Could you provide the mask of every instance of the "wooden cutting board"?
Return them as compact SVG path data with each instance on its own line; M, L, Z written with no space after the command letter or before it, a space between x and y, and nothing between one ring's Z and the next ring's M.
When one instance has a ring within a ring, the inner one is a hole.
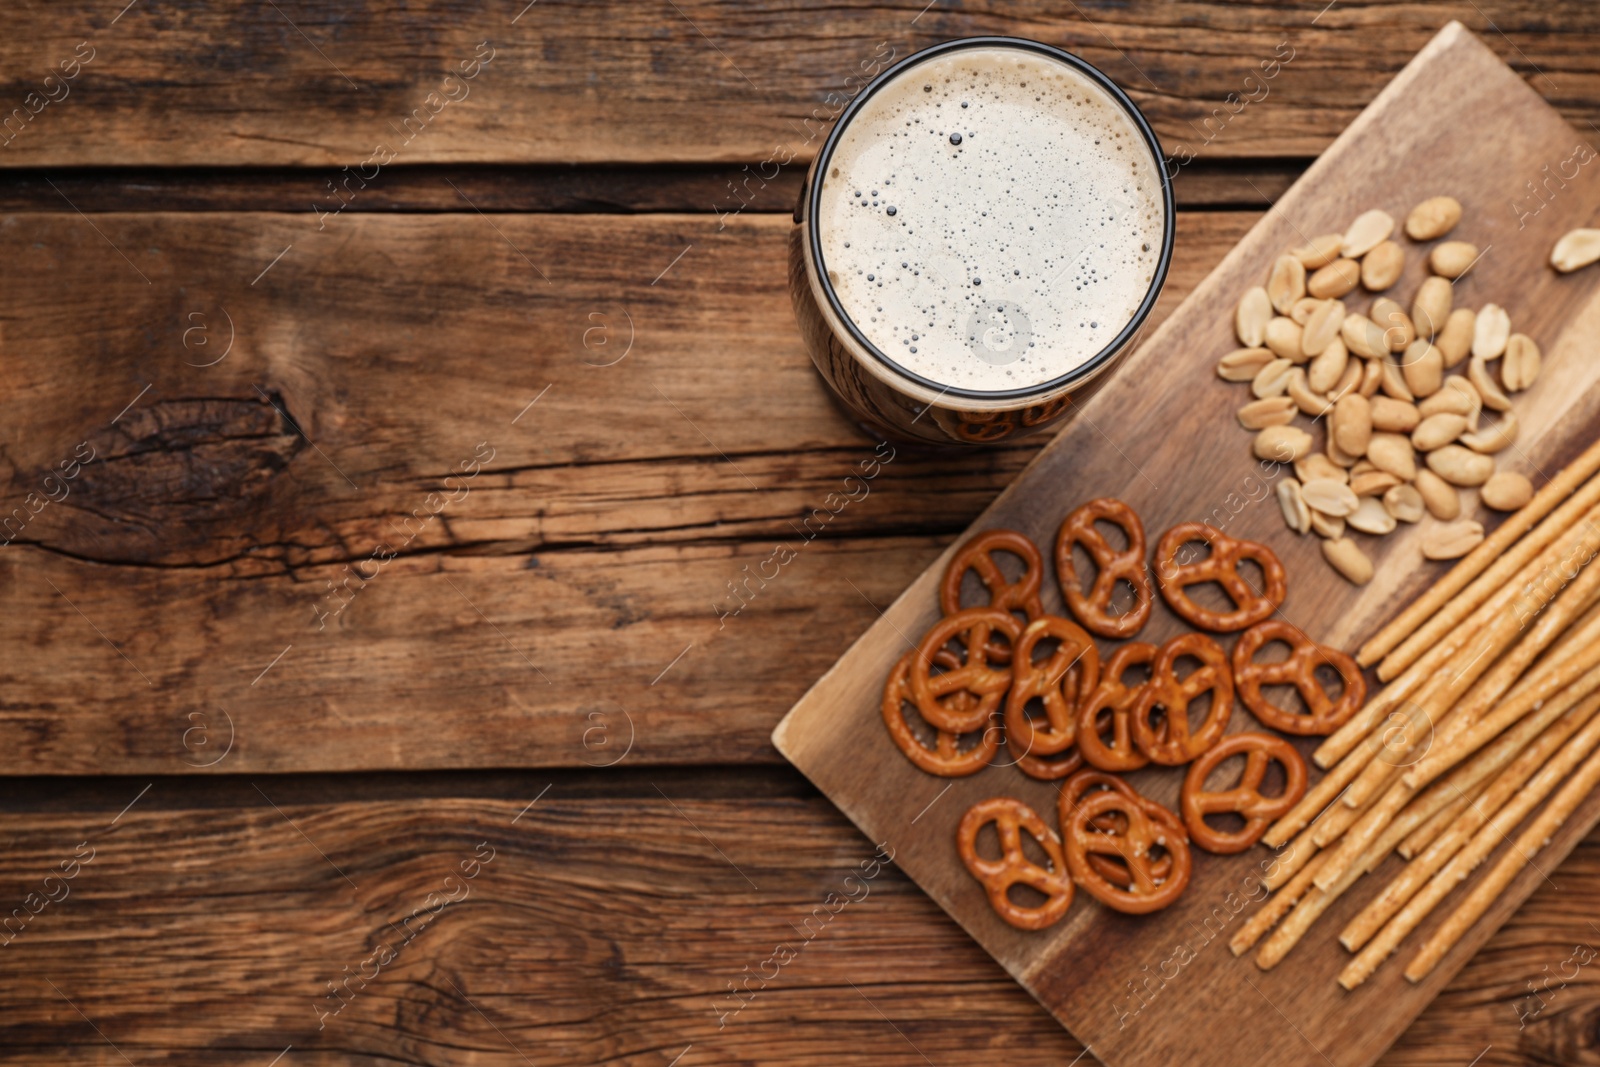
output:
M1557 236L1598 216L1600 179L1591 133L1579 133L1463 26L1453 22L1437 35L1060 433L970 529L1016 528L1048 547L1064 513L1094 496L1119 496L1142 516L1152 548L1162 531L1184 520L1203 520L1274 548L1291 576L1284 615L1318 641L1351 649L1446 569L1420 559L1421 526L1363 542L1378 567L1374 581L1359 590L1336 576L1322 560L1317 538L1290 533L1233 417L1248 389L1215 378L1216 359L1234 347L1232 315L1239 293L1263 282L1274 256L1314 235L1342 230L1360 211L1380 206L1398 218L1430 194L1451 193L1467 207L1455 234L1487 251L1457 289L1457 307L1499 302L1546 351L1544 376L1516 402L1523 433L1499 467L1524 471L1539 485L1600 431L1600 267L1560 277L1545 264ZM1115 1067L1242 1062L1366 1065L1377 1057L1600 818L1600 795L1591 798L1432 977L1414 986L1402 977L1403 964L1460 898L1459 889L1372 979L1349 994L1334 979L1348 957L1335 935L1401 865L1396 856L1345 896L1277 969L1264 973L1225 944L1258 904L1246 900L1269 852L1262 846L1229 858L1196 851L1193 881L1177 905L1144 918L1111 913L1080 891L1067 918L1045 932L1020 932L1000 922L955 852L955 829L964 812L980 799L1003 794L1023 799L1055 824L1055 788L1000 765L957 781L931 777L914 768L891 743L880 720L879 697L888 669L936 618L936 584L951 553L947 550L779 723L772 740L873 842L888 842L899 865L1102 1061ZM1182 769L1167 767L1130 776L1140 790L1174 807ZM1159 600L1141 639L1159 642L1184 628ZM1406 275L1391 291L1407 305L1425 271L1415 244L1408 248ZM1046 579L1046 610L1063 614L1059 591ZM1229 732L1256 726L1237 706Z

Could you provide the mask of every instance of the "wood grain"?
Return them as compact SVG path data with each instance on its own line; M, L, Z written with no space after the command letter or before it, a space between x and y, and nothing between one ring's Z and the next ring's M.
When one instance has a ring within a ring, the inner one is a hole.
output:
M0 982L0 1062L109 1064L268 1062L292 1044L284 1063L347 1064L619 1065L661 1067L692 1045L680 1064L941 1064L1068 1064L1082 1049L892 864L864 883L858 876L874 850L823 798L771 798L765 770L743 779L748 795L708 799L684 784L647 775L593 776L606 797L565 778L530 806L546 781L528 774L508 799L480 795L307 802L302 789L268 776L222 799L164 780L118 818L144 782L121 779L122 791L74 811L0 815L0 912L8 916L86 841L95 855L19 932L14 918ZM1596 944L1585 904L1600 890L1600 840L1590 839L1539 890L1383 1060L1390 1067L1467 1063L1493 1045L1479 1065L1592 1062L1590 1030L1600 999L1587 969L1522 1030L1518 1014L1530 1010L1526 983L1558 970L1575 943ZM368 983L352 980L343 1010L327 1019L328 983L359 972L382 944L397 953ZM737 1014L727 985L777 971L764 989L754 978ZM483 841L495 852L470 880L459 869ZM458 901L405 923L433 894ZM767 962L783 944L796 953L781 969Z
M1524 432L1509 463L1537 478L1591 441L1600 407L1600 366L1585 356L1600 320L1600 293L1594 277L1558 276L1544 264L1555 237L1600 206L1600 185L1574 182L1552 206L1529 218L1500 208L1519 192L1534 160L1565 159L1580 136L1466 30L1455 24L1437 37L1194 292L974 525L1017 529L1048 545L1064 513L1096 495L1122 496L1142 517L1151 540L1181 521L1205 519L1275 549L1292 577L1283 615L1318 641L1350 647L1442 569L1418 558L1419 528L1364 545L1376 558L1378 576L1366 588L1351 587L1324 565L1315 537L1288 534L1268 486L1275 476L1248 458L1248 438L1222 412L1239 394L1213 375L1214 360L1233 346L1232 311L1240 293L1261 281L1274 255L1379 204L1399 215L1444 184L1474 212L1459 232L1491 250L1455 294L1459 304L1503 302L1552 354L1545 377L1518 407ZM1367 1064L1376 1058L1541 879L1530 868L1429 980L1411 987L1393 963L1351 995L1332 984L1346 956L1334 936L1373 890L1362 885L1339 902L1285 963L1268 973L1219 952L1183 965L1180 945L1211 942L1242 910L1266 853L1200 858L1185 897L1165 911L1141 918L1116 915L1087 900L1045 934L1028 934L1003 925L954 856L953 833L963 811L998 791L1053 813L1055 790L1006 767L950 783L923 776L898 753L882 728L878 707L883 680L912 635L924 633L937 613L935 590L947 551L781 723L774 742L870 836L902 848L899 863L1111 1067L1172 1062L1231 1063L1243 1038L1265 1058ZM1560 858L1600 817L1598 795L1556 836L1549 855ZM1142 791L1173 807L1179 778L1150 770L1133 777ZM1163 608L1140 639L1159 641L1184 628ZM1414 254L1399 293L1412 292L1423 270ZM950 796L919 823L919 809L948 785ZM1151 973L1153 995L1129 999ZM1392 858L1373 880L1379 884L1400 864ZM1236 707L1235 731L1253 721ZM1062 611L1051 587L1046 610Z
M790 166L766 183L745 185L743 167L734 164L512 165L395 164L384 171L384 181L371 183L346 200L345 213L427 213L468 211L467 202L486 213L683 214L728 212L730 190L738 189L743 214L793 214L805 172ZM70 205L86 213L148 212L273 211L310 216L313 204L329 205L325 171L301 167L82 167L44 171L28 169L0 170L0 212L61 212ZM1180 169L1173 180L1174 196L1180 209L1211 208L1265 209L1305 169L1306 159L1198 160Z
M1000 33L1037 38L1080 53L1125 86L1151 118L1167 150L1215 158L1306 156L1321 151L1440 25L1463 18L1570 118L1583 124L1600 118L1600 77L1589 62L1600 40L1600 26L1590 8L1569 4L1558 21L1536 0L1327 5L1325 0L1266 5L1204 1L1127 5L1110 1L898 5L860 0L823 6L688 0L670 6L621 2L506 4L477 0L294 2L221 8L198 0L138 5L119 15L115 5L28 0L11 6L1 53L3 115L62 90L43 81L86 40L95 51L59 103L44 104L0 153L0 166L309 164L329 168L329 180L369 158L375 144L391 143L399 163L740 162L758 174L766 160L809 161L824 126L859 82L845 80L875 56L902 55L952 36ZM401 126L485 40L495 52L460 102L443 106L408 143ZM1296 58L1267 84L1244 80L1279 55Z
M9 371L0 387L0 497L27 522L0 553L4 640L30 652L0 663L0 722L19 739L0 756L3 773L180 773L208 760L179 744L192 712L235 724L240 742L218 772L589 764L603 759L580 745L592 711L632 714L639 738L630 759L661 763L777 761L767 735L784 710L1036 450L1038 442L970 455L900 455L763 589L762 565L873 451L833 409L797 339L783 277L787 218L748 215L727 225L689 216L484 218L472 212L427 216L343 215L318 234L314 220L255 213L173 214L19 214L0 227L0 246L18 259L2 338ZM1258 216L1232 212L1187 214L1163 315ZM29 515L46 478L84 440L98 451L60 501ZM384 543L398 552L368 588L346 571ZM486 441L495 455L470 482L445 480ZM346 599L347 578L357 598L318 630L316 613ZM548 265L549 285L506 242ZM455 497L426 525L430 494ZM653 286L650 282L687 244L694 247Z

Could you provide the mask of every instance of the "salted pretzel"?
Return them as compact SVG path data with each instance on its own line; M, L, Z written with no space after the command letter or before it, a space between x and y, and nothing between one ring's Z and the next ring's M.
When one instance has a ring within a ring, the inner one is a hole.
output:
M1120 646L1104 664L1099 684L1088 698L1080 704L1075 732L1078 751L1089 765L1103 771L1132 771L1148 765L1149 759L1133 740L1131 723L1133 711L1146 683L1127 686L1122 679L1126 672L1136 667L1149 665L1158 653L1157 645L1141 642L1130 642ZM1157 731L1164 736L1164 721Z
M1085 796L1101 790L1113 790L1139 802L1151 817L1168 824L1179 834L1186 833L1180 817L1160 804L1141 795L1124 778L1093 769L1085 769L1073 775L1063 784L1058 795L1058 817L1060 826L1067 826ZM1125 887L1133 881L1126 864L1116 857L1092 852L1087 861L1101 876L1114 883ZM1090 826L1099 832L1120 833L1127 827L1126 818L1119 812L1110 812L1091 821ZM1170 869L1171 856L1163 856L1152 866L1152 875L1157 879L1165 879Z
M1316 644L1302 632L1283 620L1273 619L1255 625L1240 635L1233 652L1233 675L1240 700L1264 725L1295 735L1326 735L1332 733L1365 704L1366 684L1356 660L1341 651ZM1271 702L1262 690L1265 685L1293 684L1310 714L1288 710ZM1342 692L1337 700L1332 699L1315 673L1318 667L1325 665L1334 669L1342 679ZM1285 660L1258 664L1254 658L1262 647L1276 641L1289 645L1290 654Z
M966 748L961 748L962 736L935 728L933 748L926 746L913 731L906 718L908 706L915 712L915 705L909 692L907 677L915 652L907 652L892 669L886 683L881 705L883 719L893 742L913 764L925 772L942 777L961 777L973 774L987 766L996 754L1000 743L1000 732L986 719L981 734ZM959 665L955 654L941 649L936 655L936 662L949 669ZM958 693L949 698L955 703L970 702L975 706L978 699L970 694Z
M939 593L940 609L947 616L961 611L961 590L964 577L969 570L977 575L989 595L988 607L1009 612L1020 612L1030 621L1045 614L1039 595L1044 569L1040 551L1030 538L1018 532L1004 529L992 529L974 536L961 546L951 560L942 577ZM1014 582L1008 580L995 559L995 553L1008 553L1023 561L1023 574ZM1010 646L1002 642L991 642L987 657L994 662L1008 662L1011 650Z
M1016 756L1018 768L1031 777L1046 780L1064 778L1083 764L1076 751L1055 760L1074 746L1079 707L1096 688L1099 678L1099 655L1093 639L1072 620L1044 614L1026 626L1016 644L1011 667L1013 677L1004 715L1007 745ZM1055 640L1056 648L1041 662L1034 662L1033 654L1040 641ZM1043 723L1028 713L1028 704L1038 698L1046 715Z
M1221 739L1230 719L1233 705L1233 685L1227 655L1215 640L1203 634L1191 632L1174 637L1162 645L1151 665L1151 678L1141 690L1129 720L1134 742L1154 763L1171 766L1190 762ZM1189 705L1208 690L1211 698L1206 717L1197 729L1190 724L1188 712ZM1175 666L1183 656L1199 660L1201 665L1180 680ZM1159 711L1163 718L1158 722L1155 714Z
M1145 563L1146 545L1143 524L1129 505L1112 498L1098 498L1085 504L1068 514L1059 529L1054 550L1058 582L1071 613L1087 629L1104 637L1126 639L1138 633L1149 618L1154 597ZM1089 592L1085 594L1075 568L1072 549L1081 545L1097 567ZM1116 616L1109 613L1118 582L1125 582L1134 590L1134 604L1128 611ZM1097 521L1109 521L1123 529L1127 542L1125 549L1114 549L1096 525Z
M1071 904L1075 890L1064 859L1060 837L1032 808L1020 801L1002 796L981 801L966 812L957 830L958 851L968 870L984 887L993 910L1008 924L1023 930L1042 930L1063 918ZM996 860L979 855L977 848L977 835L988 823L994 823L1001 847L1001 856ZM1023 906L1010 899L1009 890L1019 883L1044 894L1045 902L1035 906ZM1041 867L1024 853L1020 833L1027 832L1047 856L1050 867Z
M1184 829L1150 812L1147 802L1112 788L1086 793L1063 826L1063 842L1067 865L1074 881L1088 893L1119 913L1143 914L1162 909L1177 900L1189 882L1193 861ZM1091 860L1096 855L1121 863L1127 882L1119 885L1124 874L1109 879ZM1096 821L1108 816L1120 816L1118 830L1110 832L1094 828ZM1152 855L1156 847L1165 851L1164 858ZM1161 859L1170 859L1162 874Z
M1157 578L1161 593L1174 612L1195 626L1220 633L1241 630L1270 617L1286 596L1286 572L1280 560L1266 545L1231 537L1203 522L1185 522L1163 533L1156 551ZM1188 595L1188 586L1216 582L1234 605L1233 611L1219 612L1199 605ZM1242 560L1251 560L1260 567L1264 578L1264 590L1258 593L1236 569ZM1180 562L1179 555L1189 544L1202 541L1210 546L1208 555L1192 562Z
M984 728L1000 707L1012 680L1010 665L996 666L988 652L998 632L1013 646L1023 630L1020 622L1009 612L993 608L970 608L942 618L923 636L915 651L907 677L910 696L922 717L936 729L959 734ZM936 655L957 639L965 650L955 654L960 662L936 674L932 670L943 662Z
M1298 751L1286 739L1260 732L1249 732L1230 735L1201 755L1189 768L1182 787L1180 803L1183 819L1192 840L1210 853L1229 854L1242 852L1258 841L1272 822L1287 813L1304 795L1307 784L1307 768ZM1243 753L1247 761L1237 785L1221 791L1206 790L1206 779L1224 760ZM1272 761L1284 767L1285 781L1281 795L1266 797L1259 788ZM1222 831L1205 822L1206 814L1235 813L1245 820L1242 829Z

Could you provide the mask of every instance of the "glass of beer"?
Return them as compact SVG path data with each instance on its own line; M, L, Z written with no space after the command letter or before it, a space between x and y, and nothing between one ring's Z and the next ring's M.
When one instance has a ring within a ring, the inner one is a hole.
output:
M868 433L897 440L947 445L990 443L1038 429L1065 414L1073 392L1106 370L1129 345L1157 299L1170 262L1175 219L1171 184L1155 134L1128 96L1092 65L1060 49L1020 38L980 37L950 41L918 52L879 74L844 110L809 170L790 240L790 289L801 330L815 365L839 401Z

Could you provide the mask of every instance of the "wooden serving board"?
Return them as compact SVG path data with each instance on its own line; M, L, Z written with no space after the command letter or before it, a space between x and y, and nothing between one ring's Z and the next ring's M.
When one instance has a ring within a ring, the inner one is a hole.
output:
M1367 207L1383 207L1400 220L1414 203L1438 193L1455 195L1468 211L1452 236L1476 242L1487 253L1457 288L1458 307L1497 302L1546 350L1544 376L1515 402L1523 433L1499 467L1525 471L1539 485L1600 429L1600 268L1560 277L1545 264L1554 240L1572 226L1592 224L1600 198L1592 147L1573 161L1575 148L1600 139L1577 132L1470 32L1453 22L1441 31L1114 376L970 529L1016 528L1048 547L1065 512L1094 496L1120 496L1142 516L1152 548L1163 530L1185 520L1203 520L1274 548L1291 576L1283 615L1319 641L1351 649L1445 570L1420 558L1419 540L1427 523L1362 543L1377 564L1376 579L1358 590L1324 564L1316 537L1291 534L1233 416L1248 390L1214 377L1216 359L1235 346L1231 323L1238 294L1264 280L1273 257L1316 234L1341 230ZM1113 1067L1250 1061L1350 1065L1371 1064L1600 817L1600 795L1590 799L1441 967L1417 986L1402 978L1403 963L1459 900L1459 889L1369 982L1348 994L1334 980L1349 956L1335 941L1339 929L1401 865L1395 857L1345 896L1276 970L1231 955L1225 942L1258 905L1247 899L1269 853L1262 846L1229 858L1196 851L1193 882L1177 905L1144 918L1111 913L1080 891L1066 919L1044 932L1020 932L1000 922L955 852L955 829L966 809L987 796L1014 795L1055 822L1055 787L998 764L964 780L935 779L914 768L891 743L880 720L879 697L888 669L936 618L936 584L951 553L947 550L779 723L773 742L874 842L888 842L902 868L1100 1059ZM1169 768L1131 775L1138 789L1173 807L1183 771ZM1390 291L1406 305L1425 271L1417 247L1408 243L1406 276ZM1141 640L1161 641L1185 628L1159 601ZM1561 170L1572 176L1533 200L1533 186ZM1063 612L1057 588L1046 580L1046 610ZM1256 724L1236 706L1230 733ZM1346 302L1366 310L1360 292Z

